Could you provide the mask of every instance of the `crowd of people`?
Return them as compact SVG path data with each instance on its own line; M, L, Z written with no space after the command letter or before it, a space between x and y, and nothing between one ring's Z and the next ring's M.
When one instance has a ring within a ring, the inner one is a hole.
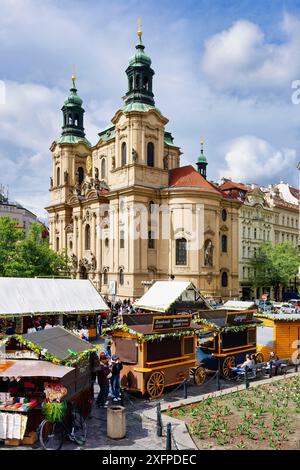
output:
M116 402L121 401L120 376L120 373L123 368L123 365L118 355L111 353L111 343L110 340L107 344L106 349L100 353L100 355L95 353L93 357L92 372L92 377L93 387L97 380L99 387L99 392L96 401L96 405L99 407L107 408L109 395L111 395L112 401Z

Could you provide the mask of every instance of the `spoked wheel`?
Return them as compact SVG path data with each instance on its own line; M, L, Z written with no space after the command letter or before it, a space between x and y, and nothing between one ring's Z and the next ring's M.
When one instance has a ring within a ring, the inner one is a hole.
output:
M86 421L82 415L77 409L73 409L72 412L72 426L71 431L69 435L70 439L75 441L78 445L82 445L86 442L87 434L87 426Z
M39 440L42 446L46 450L60 450L62 446L65 432L64 424L60 423L52 423L44 419L40 426L39 433Z
M226 378L228 378L229 377L231 372L231 368L235 366L235 357L233 356L229 356L225 358L225 359L222 366L222 375Z
M164 375L159 371L155 372L153 372L150 376L147 382L146 388L148 393L151 398L157 398L162 395L164 388L165 382Z
M256 356L256 361L257 363L261 363L264 362L264 357L262 353L257 353Z
M195 370L194 376L194 380L195 384L200 385L201 385L205 382L206 376L206 371L204 367L200 366Z

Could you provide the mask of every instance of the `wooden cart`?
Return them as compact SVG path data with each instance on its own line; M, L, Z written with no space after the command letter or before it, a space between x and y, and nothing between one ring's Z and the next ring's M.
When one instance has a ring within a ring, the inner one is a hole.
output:
M192 322L192 315L163 315L146 313L144 314L132 314L123 316L123 325L111 332L113 344L112 352L118 355L123 363L123 369L121 373L121 386L129 390L147 394L152 398L159 398L166 387L182 383L192 375L197 384L202 384L205 380L206 373L204 367L198 363L196 358L197 336L201 328Z
M254 317L255 310L249 310L240 312L221 310L215 310L213 311L203 311L199 312L194 319L203 329L202 333L199 338L199 346L197 352L197 360L202 362L204 367L209 370L215 371L219 370L223 377L227 378L230 374L231 368L239 364L244 362L246 354L255 354L257 362L262 362L264 357L258 352L256 338L257 326L261 324L261 321Z

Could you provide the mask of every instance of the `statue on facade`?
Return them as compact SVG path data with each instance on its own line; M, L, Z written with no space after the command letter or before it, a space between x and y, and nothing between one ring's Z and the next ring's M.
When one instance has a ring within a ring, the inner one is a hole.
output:
M64 183L67 184L69 179L69 175L68 171L64 171Z
M207 240L205 243L204 258L204 262L205 266L213 266L213 246L211 240Z
M168 155L167 155L163 157L163 165L164 169L165 169L167 170L169 165L168 164L168 159L169 161Z
M132 160L134 163L138 161L138 154L136 150L134 149L132 149Z
M112 169L115 169L115 164L116 166L115 160L115 156L112 156Z
M95 271L97 266L97 264L95 256L92 253L91 257L90 266L93 271Z
M76 180L75 188L75 192L79 197L81 194L81 190L80 177L78 169L75 174L75 182Z
M53 186L53 179L54 178L50 177L50 187L52 190Z
M73 253L71 257L71 260L74 272L76 269L77 271L78 264L78 260L77 256Z

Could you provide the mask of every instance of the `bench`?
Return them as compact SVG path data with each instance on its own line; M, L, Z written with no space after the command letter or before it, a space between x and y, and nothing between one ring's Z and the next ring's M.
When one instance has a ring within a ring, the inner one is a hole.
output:
M254 379L261 375L270 375L270 362L262 362L255 364L252 368L248 368L248 374L247 378L250 380ZM276 374L276 376L278 372L282 374L286 373L289 361L289 359L280 359L272 364L272 376ZM234 372L236 373L236 377L240 379L245 379L245 368L239 368L237 371L234 367ZM275 372L277 368L277 373Z

